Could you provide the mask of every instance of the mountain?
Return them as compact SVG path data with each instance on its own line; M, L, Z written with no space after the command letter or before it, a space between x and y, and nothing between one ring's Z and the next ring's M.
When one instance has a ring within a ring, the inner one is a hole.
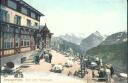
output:
M105 39L106 40L102 42L102 45L108 45L117 44L127 41L127 32L120 32L113 34L110 36L109 36Z
M97 31L94 33L93 33L86 38L82 40L80 45L83 49L87 51L88 50L99 45L104 39L104 37Z
M59 50L59 51L68 52L70 50L72 50L75 55L77 55L78 52L79 54L83 52L82 51L79 45L77 45L73 43L67 41L59 37L54 37L53 39L52 37L52 42L51 43L53 48Z
M67 34L59 36L61 39L62 37L62 39L75 44L79 45L82 39L84 39L85 35L84 37L84 34L75 34L69 33L71 34Z
M97 56L101 58L102 58L105 63L110 63L124 71L126 71L126 68L128 64L127 65L128 55L127 49L128 51L127 46L128 41L127 38L127 33L125 32L119 32L114 34L113 34L109 36L99 45L98 46L91 49L86 52L86 55L93 56Z

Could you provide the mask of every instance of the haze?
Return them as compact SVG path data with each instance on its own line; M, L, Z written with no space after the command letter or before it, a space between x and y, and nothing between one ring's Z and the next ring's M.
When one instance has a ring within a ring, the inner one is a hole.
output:
M103 34L106 35L108 35L116 32L123 31L127 29L127 0L23 0L25 1L44 14L45 16L41 18L41 24L42 24L46 23L48 27L54 35L55 36L56 36L68 33L80 34L81 33L86 35L84 36L86 36L96 31L98 31Z

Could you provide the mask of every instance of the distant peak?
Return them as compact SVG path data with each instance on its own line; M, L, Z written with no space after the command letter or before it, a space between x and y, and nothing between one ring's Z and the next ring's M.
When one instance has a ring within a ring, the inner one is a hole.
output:
M97 31L93 33L97 34L101 34L100 33L99 31Z
M91 34L98 36L102 36L100 32L98 31L95 32Z

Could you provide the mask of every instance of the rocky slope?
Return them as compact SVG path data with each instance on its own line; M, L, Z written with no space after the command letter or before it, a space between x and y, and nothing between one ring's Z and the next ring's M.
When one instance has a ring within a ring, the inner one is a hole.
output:
M97 31L94 33L93 33L86 38L82 40L82 41L80 45L86 52L88 50L99 45L104 39L104 37Z
M119 33L112 34L112 35L107 37L105 40L105 41L102 42L102 45L107 45L118 44L124 42L128 41L127 40L127 32L117 32Z
M69 51L69 49L73 50L73 52L76 56L77 53L81 53L82 51L79 45L77 45L73 43L67 41L63 39L58 37L54 37L53 39L52 37L52 46L55 50L56 49L60 51L67 52Z

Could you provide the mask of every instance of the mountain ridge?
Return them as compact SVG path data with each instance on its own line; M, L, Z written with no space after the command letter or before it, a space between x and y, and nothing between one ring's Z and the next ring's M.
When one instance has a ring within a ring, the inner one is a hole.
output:
M98 46L88 50L86 53L87 57L88 55L91 56L96 56L102 58L105 63L109 63L114 65L115 66L119 68L123 71L127 71L126 68L128 64L127 65L128 54L127 50L128 42L127 37L128 37L126 32L117 32L119 33L115 33L109 36L99 45ZM124 41L122 40L127 39ZM118 40L119 39L121 40ZM116 41L117 40L119 41Z
M82 40L83 38L84 40L84 34L78 34L68 33L68 34L57 36L61 38L62 38L62 39L75 44L79 45Z
M86 51L92 48L97 46L104 40L104 36L101 35L100 32L97 31L93 33L88 36L87 38L83 39L80 45L81 47L82 48Z

